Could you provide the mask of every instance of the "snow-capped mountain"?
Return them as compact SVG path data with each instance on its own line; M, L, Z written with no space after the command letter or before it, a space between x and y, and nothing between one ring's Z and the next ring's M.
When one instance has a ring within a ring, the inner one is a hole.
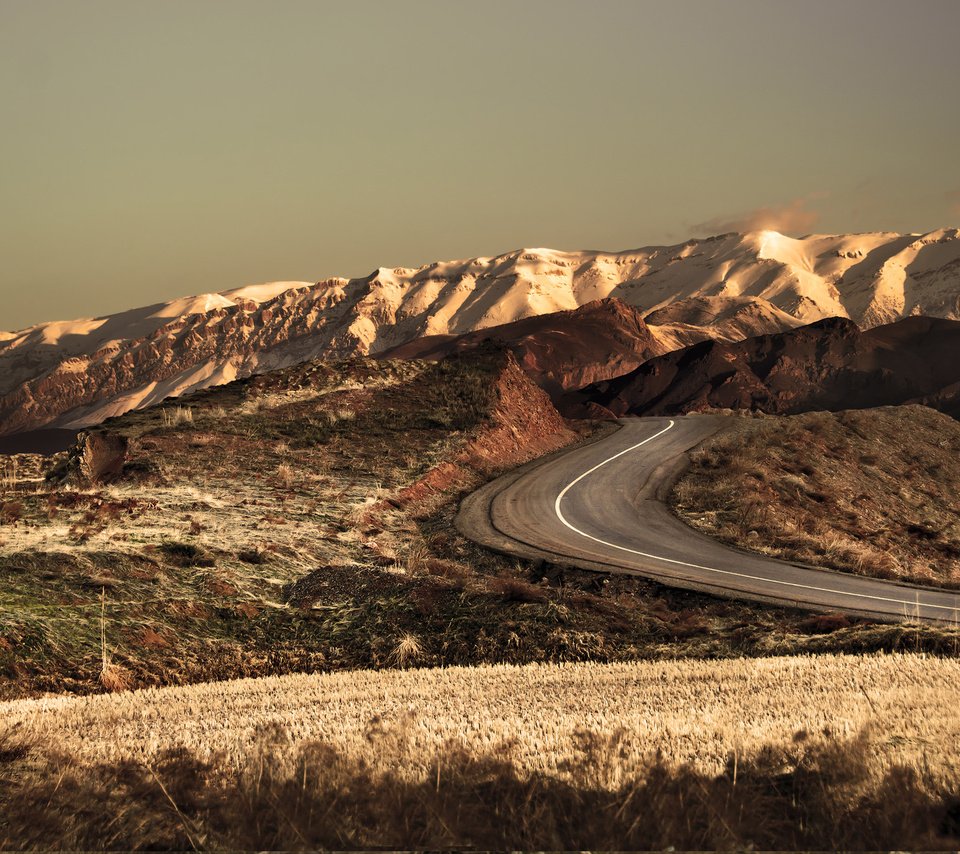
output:
M96 319L47 323L17 332L0 332L0 435L46 426L83 426L175 395L309 359L377 353L422 336L460 334L550 312L575 309L594 300L616 297L642 311L658 340L681 347L702 336L730 340L782 330L830 316L843 316L868 329L915 313L960 319L960 236L955 228L923 234L874 233L791 238L772 231L730 234L675 245L618 252L523 249L493 257L434 263L417 268L381 268L364 278L272 283L183 299Z

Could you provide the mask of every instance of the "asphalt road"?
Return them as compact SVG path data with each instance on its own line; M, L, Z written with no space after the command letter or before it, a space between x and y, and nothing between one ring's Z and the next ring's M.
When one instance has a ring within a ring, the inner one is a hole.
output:
M458 529L476 541L504 552L602 571L640 574L670 585L733 597L820 610L845 612L891 620L960 622L960 593L878 580L775 560L727 547L683 524L662 503L677 473L682 469L688 451L728 423L723 416L690 416L673 418L623 419L620 429L594 443L556 454L492 482L465 499L457 520Z

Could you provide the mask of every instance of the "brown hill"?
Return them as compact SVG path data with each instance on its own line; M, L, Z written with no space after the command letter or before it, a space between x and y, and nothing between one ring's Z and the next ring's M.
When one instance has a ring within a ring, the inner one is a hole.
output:
M491 343L510 350L527 375L554 398L590 383L618 376L634 369L651 357L668 352L672 347L645 323L640 312L618 299L594 300L577 309L536 316L458 336L448 335L425 336L386 351L378 357L390 359L425 359L435 361Z
M956 416L960 414L960 322L917 316L862 332L852 321L841 318L827 319L783 333L755 337L741 342L707 341L652 359L622 377L593 384L565 397L567 410L599 406L616 415L668 415L719 408L754 409L782 415L817 409L838 410L921 402Z
M420 359L437 360L487 344L510 349L526 373L559 404L566 393L590 384L620 376L649 359L707 339L739 341L746 337L793 328L800 323L760 298L736 297L709 297L688 299L644 316L637 309L616 297L593 301L578 308L539 315L459 335L434 335L416 339L380 353L379 358Z

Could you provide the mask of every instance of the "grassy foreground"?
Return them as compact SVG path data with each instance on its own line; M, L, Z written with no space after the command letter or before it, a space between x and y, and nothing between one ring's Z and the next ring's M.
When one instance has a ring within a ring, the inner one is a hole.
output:
M0 847L179 848L435 847L660 848L955 848L960 832L958 757L960 662L916 656L824 657L713 662L655 662L611 665L505 666L279 677L93 697L22 701L0 705Z
M733 428L707 441L692 453L692 465L675 486L671 500L677 513L692 526L734 545L778 557L875 577L960 588L960 508L956 487L960 480L960 422L926 407L912 405L840 412L816 412L793 416L732 419Z

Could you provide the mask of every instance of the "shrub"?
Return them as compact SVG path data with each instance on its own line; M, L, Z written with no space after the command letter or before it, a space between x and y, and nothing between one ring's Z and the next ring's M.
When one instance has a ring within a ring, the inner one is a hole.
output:
M543 603L549 599L544 589L525 580L506 575L501 575L488 580L487 586L490 591L498 595L508 602L529 603Z
M836 613L838 614L818 614L802 621L798 624L798 628L803 631L813 634L825 634L842 629L850 628L853 624L848 615Z
M208 567L216 565L214 559L202 548L193 544L173 541L167 541L160 546L163 553L172 564L182 567Z
M0 503L0 524L15 524L23 517L24 511L24 506L22 502L13 500Z

